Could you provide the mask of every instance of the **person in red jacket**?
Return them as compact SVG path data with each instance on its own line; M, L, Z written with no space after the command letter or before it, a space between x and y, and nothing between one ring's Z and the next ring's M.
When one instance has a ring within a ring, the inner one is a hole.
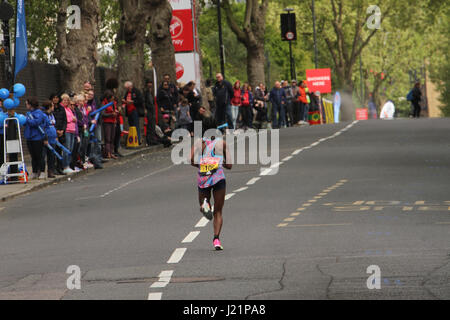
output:
M231 108L233 127L235 131L236 129L236 125L239 114L239 109L241 106L241 85L239 80L237 80L234 85L233 88L234 94L231 100Z
M306 88L307 87L305 81L301 81L299 85L299 94L298 101L300 104L300 120L297 124L303 124L307 123L308 115L308 101L307 97Z
M114 148L115 128L117 121L118 111L117 106L117 102L115 101L113 92L108 89L105 93L105 98L101 105L105 105L111 102L114 102L114 105L109 107L104 111L103 116L103 123L105 138L105 151L107 159L118 159L113 153Z

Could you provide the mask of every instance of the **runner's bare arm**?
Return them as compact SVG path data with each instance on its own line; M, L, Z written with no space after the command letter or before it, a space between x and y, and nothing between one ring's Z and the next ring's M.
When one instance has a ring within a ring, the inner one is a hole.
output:
M229 170L233 169L232 168L232 161L230 155L229 157L230 153L229 154L228 149L227 145L225 141L223 141L224 159L223 167Z

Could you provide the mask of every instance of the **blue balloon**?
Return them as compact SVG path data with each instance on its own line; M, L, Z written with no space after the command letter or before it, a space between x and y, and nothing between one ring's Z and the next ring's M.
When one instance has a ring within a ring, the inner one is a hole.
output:
M21 114L15 114L16 117L19 121L20 126L24 126L26 124L27 120L26 116Z
M18 98L14 98L14 107L17 108L20 104L20 100Z
M14 100L10 99L5 99L3 103L4 107L8 110L13 109L15 108L14 104Z
M26 89L24 85L19 83L14 85L14 96L18 98L19 98L25 95L26 91Z
M0 90L0 99L5 99L9 98L10 93L9 90L8 90L4 88L3 88L1 89Z

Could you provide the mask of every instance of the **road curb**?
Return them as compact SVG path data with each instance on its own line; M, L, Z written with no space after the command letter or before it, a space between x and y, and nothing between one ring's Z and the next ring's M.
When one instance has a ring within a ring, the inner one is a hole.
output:
M47 180L32 187L28 189L15 192L8 195L0 198L0 202L6 202L22 195L28 194L65 181L71 180L87 175L96 171L95 169L88 169L73 174L69 176L61 176L51 180ZM112 167L115 165L123 163L125 160L129 160L137 156L157 152L165 149L163 145L158 145L138 149L133 151L128 154L124 155L123 158L113 162L104 164L104 168Z

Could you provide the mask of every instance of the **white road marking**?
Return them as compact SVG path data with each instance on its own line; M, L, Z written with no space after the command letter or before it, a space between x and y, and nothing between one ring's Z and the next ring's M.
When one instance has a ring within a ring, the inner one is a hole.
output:
M180 262L184 255L187 249L188 248L176 248L172 255L167 262L169 264L175 264Z
M160 275L159 276L159 281L156 282L152 284L150 288L163 288L167 286L169 284L174 272L173 270L165 270L167 271L162 271Z
M253 185L262 178L258 177L257 177L252 179L248 182L247 181L247 185Z
M320 142L316 142L312 144L309 146L314 147L320 144Z
M198 228L202 228L206 226L209 222L209 220L204 217L202 217L195 227Z
M301 148L303 149L299 149L293 152L292 155L297 155L303 151L305 149Z
M294 156L289 156L285 158L281 161L286 162L292 159L293 157Z
M183 243L192 243L200 233L200 231L192 231L194 232L190 232L182 242Z
M149 293L148 300L161 300L162 298L162 293Z
M228 200L232 198L235 194L236 193L231 193L225 196L225 200Z
M243 187L234 191L233 192L233 193L237 193L242 192L248 189L248 187Z
M272 169L270 168L266 168L268 169L263 170L260 175L262 176L266 176L270 174L272 171Z
M174 167L176 165L172 165L170 166L153 172L130 181L123 184L107 192L100 196L100 198L104 198L115 192L120 190L126 187L131 184L135 183L142 180L154 175L168 170Z

